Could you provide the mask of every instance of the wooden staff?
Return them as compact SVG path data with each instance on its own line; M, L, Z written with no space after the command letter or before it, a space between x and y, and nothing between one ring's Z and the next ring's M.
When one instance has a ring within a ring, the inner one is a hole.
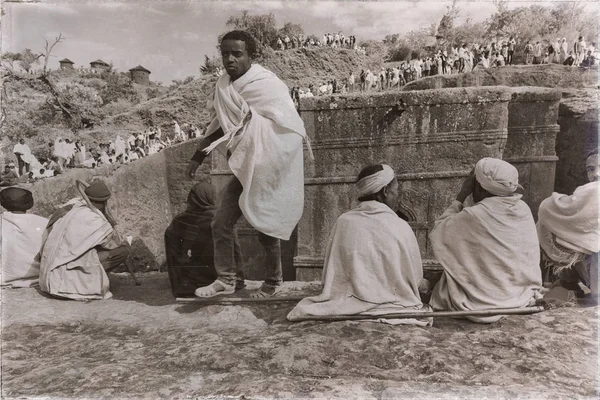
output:
M546 309L542 306L535 306L531 307L502 309L495 309L460 311L442 311L420 312L395 313L375 315L348 315L326 316L314 316L306 317L297 321L334 321L357 320L374 320L382 318L389 319L400 319L417 318L464 317L473 316L480 317L500 315L527 315L541 312ZM307 296L297 296L279 297L275 296L266 298L228 298L224 297L200 298L176 298L176 301L182 303L196 303L204 305L222 305L251 303L258 304L265 303L296 302L301 300Z
M334 321L357 320L374 320L382 318L389 319L395 319L441 317L467 317L469 316L480 317L500 315L521 315L532 314L544 311L544 306L534 306L532 307L501 309L472 310L466 311L442 311L420 312L395 313L375 315L348 315L326 316L309 316L301 319L301 321L309 320L322 321Z
M176 302L187 303L193 303L217 305L218 304L229 304L252 303L268 303L291 302L298 302L307 296L291 296L283 297L285 296L277 297L277 296L262 298L240 297L232 298L222 297L201 298L196 297L190 298L176 298Z

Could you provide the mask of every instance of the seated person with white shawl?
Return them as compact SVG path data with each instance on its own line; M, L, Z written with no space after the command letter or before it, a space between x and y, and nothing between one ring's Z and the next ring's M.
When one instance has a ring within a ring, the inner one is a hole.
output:
M600 247L598 200L599 187L598 178L600 174L598 151L596 150L587 157L586 164L587 175L589 183L578 187L571 196L555 193L541 203L539 208L537 228L542 252L542 266L544 270L545 280L582 294L591 294L595 300L598 296L598 252Z
M273 296L282 283L282 271L280 239L288 241L302 214L304 199L303 143L306 134L303 122L297 112L287 87L276 75L257 64L251 64L258 48L255 39L246 31L230 31L222 37L220 48L223 63L227 72L217 80L213 101L208 103L214 116L196 153L188 165L187 175L192 178L208 153L221 144L225 147L224 153L229 153L228 164L234 175L219 194L215 215L211 223L214 246L214 263L219 278L210 285L196 290L196 296L205 297L233 293L239 273L234 257L236 236L235 224L242 215L259 232L258 238L266 253L265 264L265 281L259 290L251 294L252 298Z
M16 187L12 187L1 190L0 195L0 205L7 210L0 215L0 248L1 282L3 286L13 287L28 287L38 283L39 277L39 263L35 260L42 243L42 236L48 221L47 219L33 214L27 214L26 211L32 208L34 203L32 193L28 190Z
M107 209L107 201L112 196L107 186L100 180L92 182L84 191L90 202L80 198L75 198L56 211L51 217L46 230L41 252L40 275L40 290L57 297L79 300L107 299L113 296L109 290L109 280L106 272L125 262L131 250L129 243L120 236L113 228L116 224Z
M542 281L539 266L539 243L531 210L521 199L522 195L515 193L518 187L518 171L509 163L495 158L483 158L476 165L472 174L464 181L461 189L453 203L436 222L430 234L430 239L435 256L445 270L433 290L429 304L436 310L466 311L492 309L519 308L534 304L536 299L541 298L540 292ZM474 322L489 323L499 320L502 315L486 317L466 317ZM463 203L471 193L476 205L463 208Z
M299 321L316 317L356 315L373 316L373 320L394 324L431 325L431 318L415 319L385 319L384 314L425 311L431 311L430 307L422 303L419 293L419 286L423 277L422 263L417 240L409 225L393 211L398 201L398 183L392 168L386 165L372 165L363 169L358 177L357 194L360 204L355 208L339 216L332 230L326 251L322 282L322 293L318 296L303 299L286 317L291 321Z

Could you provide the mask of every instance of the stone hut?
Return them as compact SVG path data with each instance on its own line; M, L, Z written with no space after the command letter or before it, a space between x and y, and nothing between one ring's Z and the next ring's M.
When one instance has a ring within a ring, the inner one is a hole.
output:
M110 69L110 65L107 63L99 59L91 62L90 61L90 66L92 69L101 70L108 70Z
M74 69L74 62L70 60L67 58L66 58L59 61L61 71L62 70L69 70Z
M149 74L152 72L140 65L137 66L129 70L131 78L135 83L142 85L149 85L150 81L149 78Z

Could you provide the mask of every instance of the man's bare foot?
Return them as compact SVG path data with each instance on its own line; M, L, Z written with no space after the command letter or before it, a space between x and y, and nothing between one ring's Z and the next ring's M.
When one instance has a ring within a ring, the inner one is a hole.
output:
M211 284L205 287L198 288L195 292L195 296L203 298L208 298L220 295L227 295L235 293L235 285L229 285L221 281L217 280Z
M276 286L266 285L263 283L261 287L256 291L250 293L250 297L253 298L266 298L274 296L279 290L281 286Z

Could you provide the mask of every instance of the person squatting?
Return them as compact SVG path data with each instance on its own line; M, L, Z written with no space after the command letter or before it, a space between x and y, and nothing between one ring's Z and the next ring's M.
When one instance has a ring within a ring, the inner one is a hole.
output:
M444 272L432 289L424 277L419 245L410 225L395 213L401 188L393 168L385 164L368 165L359 172L355 186L357 206L337 217L326 246L321 294L301 300L286 317L292 322L317 317L357 315L392 324L432 325L432 318L382 318L386 314L417 313L441 310L467 311L520 308L534 305L553 292L558 300L561 288L598 298L597 257L600 240L598 232L598 154L596 150L585 159L589 182L576 189L572 196L554 193L540 205L537 225L528 206L521 199L518 170L501 159L483 158L476 163L452 202L435 223L428 236L434 253ZM304 125L282 80L255 62L257 43L246 31L231 31L223 36L220 45L225 73L216 82L214 97L208 106L213 117L186 172L190 178L214 148L226 155L233 176L219 194L206 182L194 184L188 196L186 210L175 217L165 232L167 266L174 295L183 287L188 294L203 298L232 294L244 287L240 250L235 225L242 215L257 232L265 253L263 286L249 294L257 299L275 296L282 285L281 240L288 240L300 219L304 205L304 140L312 157ZM116 222L107 209L111 193L104 182L94 181L76 198L59 208L48 220L25 212L34 206L31 192L14 186L0 191L0 203L6 210L0 217L2 241L11 241L11 246L2 246L2 285L16 287L29 286L38 280L41 290L53 296L78 300L110 298L109 282L106 271L124 263L132 248L115 230ZM499 321L501 315L467 317L478 324ZM185 265L201 265L203 268L180 269Z

